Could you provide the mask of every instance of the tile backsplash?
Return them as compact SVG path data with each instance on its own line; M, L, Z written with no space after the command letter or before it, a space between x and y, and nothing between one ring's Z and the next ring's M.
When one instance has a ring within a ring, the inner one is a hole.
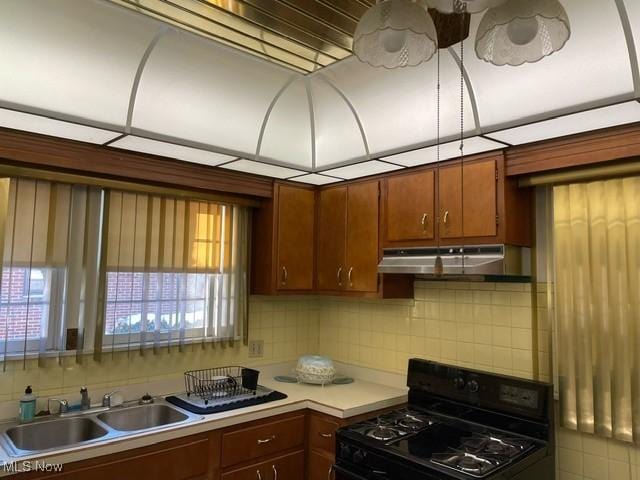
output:
M534 372L533 357L531 284L518 283L431 282L415 282L415 300L370 300L330 299L322 301L319 308L320 352L338 360L363 366L402 373L406 372L408 358L419 357L479 369L531 378Z

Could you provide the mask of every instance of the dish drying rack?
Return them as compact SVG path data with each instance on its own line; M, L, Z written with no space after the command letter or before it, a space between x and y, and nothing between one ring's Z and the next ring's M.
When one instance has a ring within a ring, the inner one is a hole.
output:
M193 395L202 398L207 403L212 400L227 398L243 395L255 395L258 385L258 381L259 371L252 369L239 366L227 366L220 367L188 371L184 373L187 397Z

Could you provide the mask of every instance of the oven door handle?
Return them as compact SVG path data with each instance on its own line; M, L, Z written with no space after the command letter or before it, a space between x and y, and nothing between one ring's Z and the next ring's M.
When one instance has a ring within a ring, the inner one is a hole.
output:
M366 478L360 475L347 470L337 465L334 465L333 468L336 473L335 479L338 480L390 480L390 478L386 472L376 471L375 470L370 473L374 476L367 476Z

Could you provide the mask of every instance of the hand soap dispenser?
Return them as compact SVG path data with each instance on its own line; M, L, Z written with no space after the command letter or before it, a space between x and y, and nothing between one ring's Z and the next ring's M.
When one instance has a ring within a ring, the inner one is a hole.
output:
M31 386L27 386L25 390L25 395L20 399L19 416L19 421L22 423L30 422L34 419L36 407L36 397L37 396L33 395Z

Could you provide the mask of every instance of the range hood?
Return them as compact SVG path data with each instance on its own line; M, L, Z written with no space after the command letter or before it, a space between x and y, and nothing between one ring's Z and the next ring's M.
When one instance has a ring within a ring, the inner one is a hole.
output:
M378 273L410 274L426 279L458 280L465 281L507 281L528 282L531 278L531 253L529 248L504 245L483 245L481 246L454 246L423 248L385 249L382 261L378 267ZM436 260L439 255L442 260L443 270L442 275L437 275L435 270Z

